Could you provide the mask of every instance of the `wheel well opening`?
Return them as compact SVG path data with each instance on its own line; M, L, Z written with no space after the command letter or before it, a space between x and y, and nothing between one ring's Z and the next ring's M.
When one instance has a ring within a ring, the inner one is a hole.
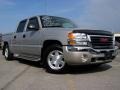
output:
M46 48L52 45L56 45L55 44L62 46L62 43L60 41L54 40L48 40L44 42L43 45L41 56L43 56L43 54Z
M2 50L3 49L2 53L4 56L5 50L6 45L8 45L8 42L4 42L3 46Z

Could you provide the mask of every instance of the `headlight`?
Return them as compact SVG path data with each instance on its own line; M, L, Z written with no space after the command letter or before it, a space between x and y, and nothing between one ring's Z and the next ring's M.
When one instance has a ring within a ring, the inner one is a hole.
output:
M88 39L86 34L84 33L72 33L72 32L68 34L68 44L71 45L88 45Z

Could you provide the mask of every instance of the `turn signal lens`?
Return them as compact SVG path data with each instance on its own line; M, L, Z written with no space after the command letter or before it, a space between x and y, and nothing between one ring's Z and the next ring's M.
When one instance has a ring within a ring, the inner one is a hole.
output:
M72 33L68 33L68 38L71 40L75 39L75 35L71 32Z
M76 41L74 40L70 40L69 43L69 45L75 45L76 43Z

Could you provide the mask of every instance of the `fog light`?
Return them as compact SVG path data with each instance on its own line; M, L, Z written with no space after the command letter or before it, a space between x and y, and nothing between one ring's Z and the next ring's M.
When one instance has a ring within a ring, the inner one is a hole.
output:
M82 58L82 62L87 62L89 58L90 57L86 54L83 54L81 58Z

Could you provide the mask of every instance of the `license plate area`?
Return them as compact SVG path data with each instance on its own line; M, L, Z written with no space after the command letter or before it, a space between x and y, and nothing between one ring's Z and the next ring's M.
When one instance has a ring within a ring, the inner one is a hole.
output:
M105 52L104 55L105 53L105 58L111 58L112 56L112 52Z

